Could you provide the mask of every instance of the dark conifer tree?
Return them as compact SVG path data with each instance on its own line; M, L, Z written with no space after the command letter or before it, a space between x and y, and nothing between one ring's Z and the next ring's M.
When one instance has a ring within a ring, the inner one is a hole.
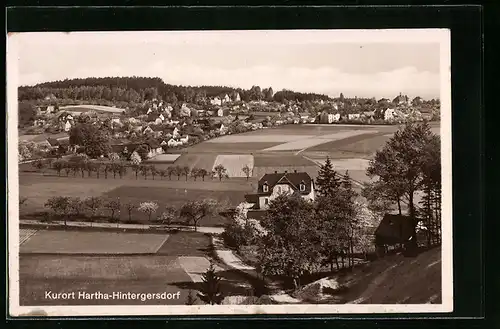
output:
M223 300L223 296L220 290L220 283L221 277L217 276L215 272L215 268L212 262L207 270L202 276L201 290L198 294L198 298L207 304L213 305L217 304L221 304L222 300Z
M329 157L327 157L326 161L320 168L318 175L316 179L316 186L319 196L330 196L334 194L336 190L340 187L341 183L340 179L336 171L334 170Z

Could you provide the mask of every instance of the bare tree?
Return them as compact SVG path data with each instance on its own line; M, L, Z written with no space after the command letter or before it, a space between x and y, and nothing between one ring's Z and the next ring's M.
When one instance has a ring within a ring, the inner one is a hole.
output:
M245 165L242 169L243 172L246 176L247 181L248 181L250 176L252 172L251 168L247 165Z
M210 199L203 200L195 201L190 201L183 205L180 211L180 216L186 218L187 222L193 225L195 231L197 231L198 223L204 218L215 213L216 213L218 206L217 201Z
M183 174L186 178L186 182L188 179L188 177L191 170L190 169L188 166L184 166L183 168L182 166L182 176Z

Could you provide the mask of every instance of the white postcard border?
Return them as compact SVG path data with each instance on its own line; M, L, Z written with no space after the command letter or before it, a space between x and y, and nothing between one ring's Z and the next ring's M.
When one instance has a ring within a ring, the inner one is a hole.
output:
M132 316L165 315L187 316L198 315L232 315L285 314L290 315L315 314L322 316L337 314L419 313L444 313L453 311L453 263L452 240L452 167L451 94L451 60L450 31L446 29L396 29L393 30L316 30L314 40L317 41L326 36L335 36L335 42L432 42L440 42L441 157L442 161L442 218L447 219L442 221L442 304L313 304L261 305L171 305L159 306L155 305L105 306L20 306L19 297L19 192L17 148L18 142L17 125L18 47L16 35L9 33L6 46L7 52L7 118L8 128L6 134L8 146L8 233L9 275L8 281L9 289L9 313L11 317L26 316L33 312L38 315L41 311L50 316ZM217 33L226 34L231 31L193 32L172 32L182 37L188 34L196 34L195 39L206 40L206 35L210 35L212 39L217 39ZM126 33L145 33L146 40L159 40L160 32L122 32ZM267 33L289 36L297 29L286 31L267 31ZM313 32L310 30L303 30L298 33ZM259 31L248 31L252 35ZM246 33L247 31L237 31L237 33Z

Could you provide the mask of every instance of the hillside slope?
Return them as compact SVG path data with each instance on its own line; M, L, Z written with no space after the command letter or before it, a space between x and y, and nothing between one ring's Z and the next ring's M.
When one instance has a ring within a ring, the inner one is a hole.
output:
M305 286L294 295L305 302L372 304L406 304L441 303L441 247L423 252L414 258L401 255L391 255L355 268L352 272L347 272L313 282Z

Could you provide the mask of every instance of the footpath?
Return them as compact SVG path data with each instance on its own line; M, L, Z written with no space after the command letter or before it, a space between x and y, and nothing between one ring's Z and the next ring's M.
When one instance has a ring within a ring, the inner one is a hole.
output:
M197 228L198 232L210 234L213 247L217 256L224 264L233 269L243 272L247 275L249 275L255 279L260 279L255 267L246 264L229 249L225 246L222 240L219 236L224 230L224 228L218 227L202 227ZM158 225L136 224L114 223L85 222L73 221L68 221L65 226L70 227L93 228L109 229L111 230L124 229L151 231L160 231L168 229L175 229L187 231L193 231L193 228L188 226L168 226ZM43 222L38 220L28 220L24 219L19 221L20 225L35 226L64 227L64 221ZM279 303L299 303L302 302L281 291L268 297ZM246 296L237 296L241 298Z
M241 259L236 256L233 251L227 248L220 237L212 235L212 242L216 254L219 259L228 266L236 270L241 271L248 275L252 276L253 278L261 280L255 268L241 261ZM301 301L289 295L282 291L276 293L269 296L269 297L276 302L286 304L293 304L300 303ZM236 297L245 297L243 296L233 296Z

